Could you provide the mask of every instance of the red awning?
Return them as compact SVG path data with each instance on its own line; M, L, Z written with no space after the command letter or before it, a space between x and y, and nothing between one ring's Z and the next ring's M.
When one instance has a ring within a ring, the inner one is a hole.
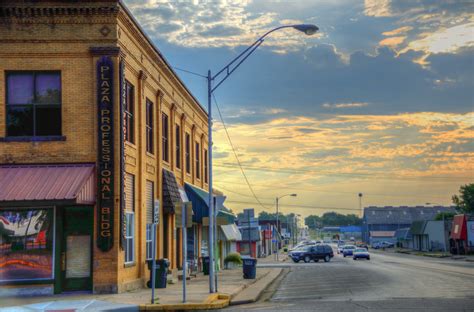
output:
M77 204L91 204L95 203L95 188L94 165L90 164L69 164L65 165L14 165L0 166L0 204L8 204L17 203L23 201L66 201Z
M466 215L462 214L463 215L455 215L453 219L451 234L451 238L457 240L466 240L467 238L467 223L466 225L467 220Z

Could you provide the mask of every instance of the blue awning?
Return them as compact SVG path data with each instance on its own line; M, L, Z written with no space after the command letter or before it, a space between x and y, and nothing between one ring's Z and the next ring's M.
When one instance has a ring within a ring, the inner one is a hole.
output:
M203 218L209 217L209 213L208 200L209 193L204 190L189 184L185 182L185 190L189 200L192 202L193 212L193 222L202 223ZM234 214L230 212L223 206L221 210L218 212L217 217L221 220L227 224L231 224L235 222L236 218Z
M185 183L184 187L189 200L192 202L193 216L193 222L202 223L202 217L208 217L209 215L208 199L209 193L197 187L191 185L187 183Z

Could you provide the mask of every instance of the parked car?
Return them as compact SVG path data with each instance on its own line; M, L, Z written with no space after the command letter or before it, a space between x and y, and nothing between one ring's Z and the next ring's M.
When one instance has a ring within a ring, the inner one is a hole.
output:
M295 263L297 263L302 260L306 263L310 262L312 260L316 262L320 260L324 260L325 262L329 262L332 257L334 257L332 248L328 245L319 244L314 246L307 246L304 248L291 252L290 256Z
M370 260L370 255L367 249L363 248L355 248L353 252L353 260L361 259L363 258L369 260Z
M353 255L353 251L357 248L353 245L345 245L342 250L343 255L344 257L348 256L352 256Z
M395 244L391 242L387 241L386 241L382 242L382 243L385 248L394 248Z
M395 244L387 241L382 241L384 242L374 242L376 243L372 244L372 248L376 249L385 248L393 248Z

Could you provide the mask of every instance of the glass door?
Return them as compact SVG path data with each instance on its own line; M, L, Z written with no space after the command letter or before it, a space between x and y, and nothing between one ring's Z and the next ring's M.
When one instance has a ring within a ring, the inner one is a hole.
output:
M62 291L88 290L92 290L92 244L93 222L93 207L65 207L63 217L63 229L61 254L60 259L62 283Z

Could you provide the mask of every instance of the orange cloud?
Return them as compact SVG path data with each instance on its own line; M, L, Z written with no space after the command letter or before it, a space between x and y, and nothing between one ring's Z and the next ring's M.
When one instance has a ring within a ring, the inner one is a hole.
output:
M407 36L395 36L397 37L392 37L386 38L380 41L379 44L380 46L384 46L395 47L401 44L405 41L406 37Z
M413 29L413 27L409 26L406 26L402 27L395 29L391 31L383 32L382 34L385 36L394 36L405 33Z
M350 207L357 204L357 192L383 194L378 197L365 196L364 205L388 205L421 204L427 201L447 203L462 183L469 183L474 175L474 149L471 142L474 137L474 113L463 114L426 112L391 115L341 115L325 119L306 117L293 117L279 118L258 124L231 124L228 128L238 155L248 178L254 186L257 196L271 209L271 199L287 190L298 192L297 204L334 207ZM229 199L229 207L236 209L254 207L258 211L263 209L256 204L246 185L221 125L216 123L214 152L220 156L215 159L215 182L217 187L222 187ZM332 209L308 210L282 206L283 212L294 212L303 214L321 213ZM425 194L421 203L419 194ZM246 203L231 203L238 200Z

